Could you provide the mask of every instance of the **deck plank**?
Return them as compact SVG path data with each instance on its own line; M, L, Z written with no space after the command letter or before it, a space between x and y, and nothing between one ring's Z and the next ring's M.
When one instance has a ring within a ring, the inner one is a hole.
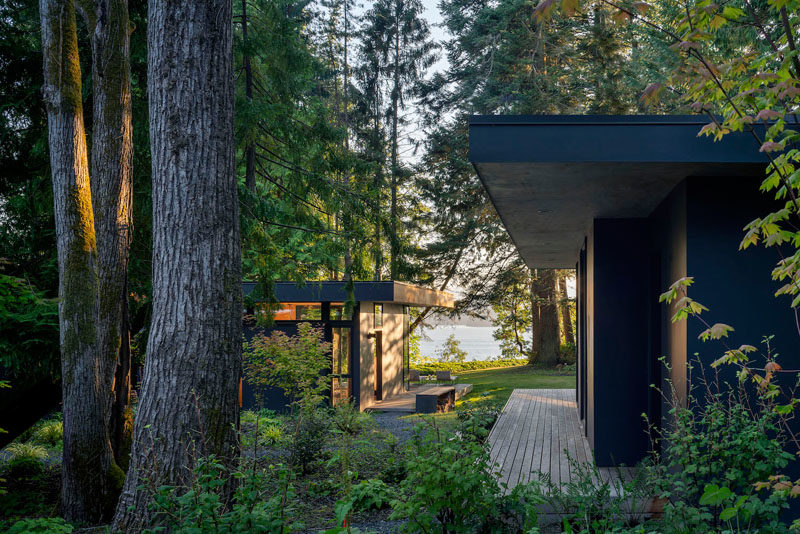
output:
M509 492L518 484L528 483L538 471L549 475L554 484L566 484L574 474L569 463L570 456L580 463L593 461L593 456L578 416L574 389L516 389L512 393L488 437L488 443L491 461L495 463L499 481L506 484ZM601 479L616 478L616 469L600 469ZM622 470L623 475L626 479L631 476L630 470Z

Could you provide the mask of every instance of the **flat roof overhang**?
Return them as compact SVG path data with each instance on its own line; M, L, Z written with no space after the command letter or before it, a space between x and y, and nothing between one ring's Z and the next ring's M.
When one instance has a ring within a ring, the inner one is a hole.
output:
M750 134L739 132L727 135L718 143L710 137L697 137L697 132L710 121L704 116L492 116L471 116L469 128L470 159L505 227L523 259L530 268L574 268L584 241L594 219L647 217L680 181L689 176L763 176L767 160Z
M411 306L453 308L455 299L451 293L395 281L355 281L353 285L354 300L358 302L365 301L395 303ZM343 302L347 300L346 281L308 281L302 285L292 282L280 282L274 284L275 296L280 303L305 302ZM253 282L242 282L243 295L247 296L253 292L257 284Z

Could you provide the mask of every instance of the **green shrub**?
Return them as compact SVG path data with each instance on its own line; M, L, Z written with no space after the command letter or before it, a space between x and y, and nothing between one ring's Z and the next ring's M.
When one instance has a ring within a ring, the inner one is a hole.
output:
M670 412L672 424L663 435L664 450L663 459L651 472L659 496L667 501L664 510L665 522L676 531L709 531L723 529L733 524L744 524L758 533L781 532L785 530L778 520L781 510L786 509L789 496L786 492L759 490L759 483L771 480L785 468L794 457L783 449L783 429L777 425L778 417L769 406L758 403L747 405L743 392L733 387L726 393L709 394L703 400L690 397L687 408L673 400ZM716 487L728 496L723 499L709 496L707 489ZM728 518L722 511L731 507L736 508L736 514ZM720 391L718 387L712 386L708 391Z
M571 365L575 364L577 358L576 345L573 343L564 343L560 345L559 352L559 362L564 364Z
M479 531L481 526L490 523L497 515L500 489L490 467L488 452L480 443L471 439L457 439L453 436L443 432L432 421L430 429L418 426L412 439L407 464L407 478L400 484L401 494L394 504L392 518L407 518L408 522L404 527L406 532L457 533Z
M10 374L4 378L12 378L15 386L34 383L39 380L47 379L55 382L60 376L60 359L58 329L58 308L56 299L46 299L40 291L32 286L27 280L0 274L0 365Z
M389 506L390 502L394 497L394 492L386 483L378 479L368 479L353 486L351 496L353 511L366 511L374 509L378 510Z
M46 448L40 445L29 442L14 442L7 446L5 450L9 455L9 460L12 461L23 459L31 459L41 461L47 458L48 454Z
M505 367L523 366L527 364L527 360L522 359L477 360L458 362L439 362L427 359L425 359L412 365L413 368L419 370L421 374L426 375L435 374L436 371L447 370L456 373L466 371Z
M290 446L290 451L293 465L299 466L304 473L309 472L313 463L321 459L323 450L328 443L331 430L331 416L329 410L322 408L302 408L293 423L292 428L293 436Z
M63 437L63 424L61 421L51 420L46 422L34 431L33 436L34 441L39 444L60 449Z
M154 491L154 498L151 506L155 514L155 527L145 533L166 532L193 534L209 534L239 532L255 532L281 534L297 530L301 526L290 519L294 516L294 492L290 470L281 465L264 469L251 468L229 471L214 456L199 459L193 472L193 478L188 487L162 487ZM227 480L235 480L237 484L232 505L226 507L222 494Z
M256 448L271 447L281 444L285 438L283 418L279 417L273 412L269 410L262 410L258 412L248 411L243 411L240 416L240 441L241 445L244 450L252 451Z
M329 380L323 373L330 365L331 343L324 341L324 331L307 323L299 323L297 335L289 336L280 331L274 331L268 336L258 334L244 346L244 363L243 370L246 380L256 388L257 392L267 386L277 387L283 390L288 398L307 405L316 406L324 399L324 392L329 386Z
M68 534L73 532L73 526L61 518L39 518L25 519L18 521L12 525L6 534L32 534L36 533L59 534Z
M458 423L456 428L458 432L471 437L481 442L485 440L498 417L503 407L496 404L488 404L480 403L457 411L457 417Z

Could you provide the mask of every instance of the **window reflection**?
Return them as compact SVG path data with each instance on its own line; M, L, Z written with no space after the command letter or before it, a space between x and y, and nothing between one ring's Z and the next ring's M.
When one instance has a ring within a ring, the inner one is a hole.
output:
M330 320L350 320L352 317L352 313L346 314L345 311L345 304L340 302L332 302L330 305Z
M335 327L331 329L332 335L332 403L334 406L345 402L351 397L351 383L349 371L351 333L350 328L344 327Z

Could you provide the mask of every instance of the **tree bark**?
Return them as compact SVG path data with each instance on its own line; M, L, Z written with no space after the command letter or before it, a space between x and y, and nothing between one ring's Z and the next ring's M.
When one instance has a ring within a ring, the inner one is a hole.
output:
M539 356L538 361L545 365L550 366L558 364L560 343L556 286L556 278L554 269L543 269L539 271L541 296L542 302L540 309Z
M537 273L533 271L531 283L531 315L532 337L532 343L530 363L537 361L539 356L541 343L540 335L541 331L541 320L540 322L541 308L540 296L541 290L541 284Z
M108 506L107 496L113 493L115 468L108 432L108 410L111 391L104 378L107 367L97 355L97 330L95 322L98 291L97 250L82 105L81 74L78 52L75 8L72 0L40 0L44 72L43 95L47 110L59 271L59 319L62 366L63 430L62 493L62 513L68 521L95 523L101 521Z
M566 275L562 276L558 276L558 281L559 305L561 317L561 323L563 327L565 342L569 344L574 344L575 342L574 333L570 311L570 304L567 290Z
M130 28L127 0L94 0L93 11L87 13L88 28L93 28L91 35L93 94L93 116L91 157L92 169L91 187L97 244L99 286L97 324L97 348L103 371L103 384L113 384L114 394L108 397L109 426L112 448L117 463L126 466L132 427L132 415L129 407L130 391L130 337L128 315L127 277L132 231L132 139L130 73Z
M238 415L238 387L241 374L241 335L242 311L240 238L233 130L232 2L220 0L201 2L176 2L169 0L150 0L148 27L148 85L153 187L153 297L152 320L139 409L136 417L130 467L111 530L137 533L152 520L150 487L184 484L196 457L213 454L231 466L238 455L234 430Z

